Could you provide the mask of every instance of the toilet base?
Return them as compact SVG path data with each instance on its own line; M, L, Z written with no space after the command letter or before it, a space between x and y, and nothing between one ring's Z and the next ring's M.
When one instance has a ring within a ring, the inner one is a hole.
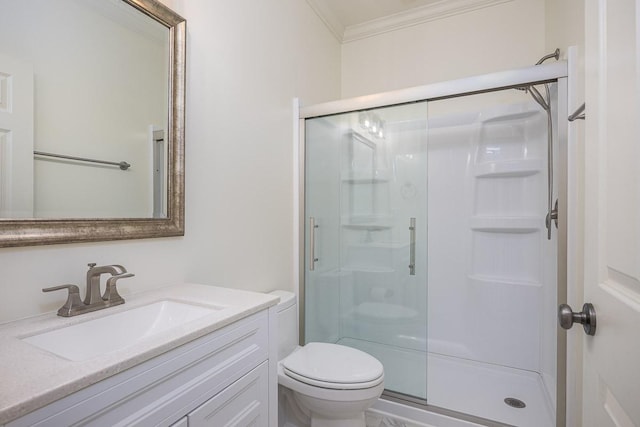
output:
M368 409L378 398L382 390L381 386L374 396L368 399L353 401L343 401L327 400L308 396L299 393L295 391L292 393L294 400L298 403L300 408L308 415L311 420L311 427L366 427L364 411Z

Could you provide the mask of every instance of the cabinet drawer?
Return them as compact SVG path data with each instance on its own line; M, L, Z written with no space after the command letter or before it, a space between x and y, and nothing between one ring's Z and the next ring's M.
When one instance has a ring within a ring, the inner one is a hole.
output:
M194 427L242 427L267 425L268 415L268 362L263 362L262 364L231 385L219 394L209 400L188 415L188 427Z
M227 387L268 358L268 312L263 311L175 349L84 389L9 423L6 427L29 426L60 426L64 425L91 426L169 426Z

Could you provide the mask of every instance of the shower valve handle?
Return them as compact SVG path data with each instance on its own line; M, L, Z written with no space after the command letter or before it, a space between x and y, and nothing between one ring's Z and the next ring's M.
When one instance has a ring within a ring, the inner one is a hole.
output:
M573 312L570 306L566 304L561 304L558 309L558 318L560 326L564 329L570 329L574 323L579 323L583 325L583 328L586 334L591 336L595 335L596 327L596 313L594 307L591 303L585 303L581 312Z

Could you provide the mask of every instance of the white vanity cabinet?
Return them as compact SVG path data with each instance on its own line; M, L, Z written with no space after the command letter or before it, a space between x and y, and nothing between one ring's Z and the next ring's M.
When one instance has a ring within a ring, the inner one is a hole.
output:
M78 425L107 426L247 426L251 425L276 427L277 421L277 378L274 341L275 308L271 307L249 316L78 391L6 424L6 426L53 426Z
M173 426L191 427L214 426L235 426L239 427L252 426L267 426L269 413L266 397L268 394L268 372L267 361L263 363L218 394L207 401L191 412Z

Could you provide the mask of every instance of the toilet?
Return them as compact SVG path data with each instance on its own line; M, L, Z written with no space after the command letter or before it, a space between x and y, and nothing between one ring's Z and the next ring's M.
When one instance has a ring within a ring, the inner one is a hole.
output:
M382 364L375 358L359 350L337 344L314 342L300 347L297 343L297 315L295 294L285 291L275 291L270 294L281 297L277 309L278 333L278 383L288 391L293 398L297 411L302 412L306 419L310 420L311 427L365 427L364 413L380 396L384 388L384 373Z

